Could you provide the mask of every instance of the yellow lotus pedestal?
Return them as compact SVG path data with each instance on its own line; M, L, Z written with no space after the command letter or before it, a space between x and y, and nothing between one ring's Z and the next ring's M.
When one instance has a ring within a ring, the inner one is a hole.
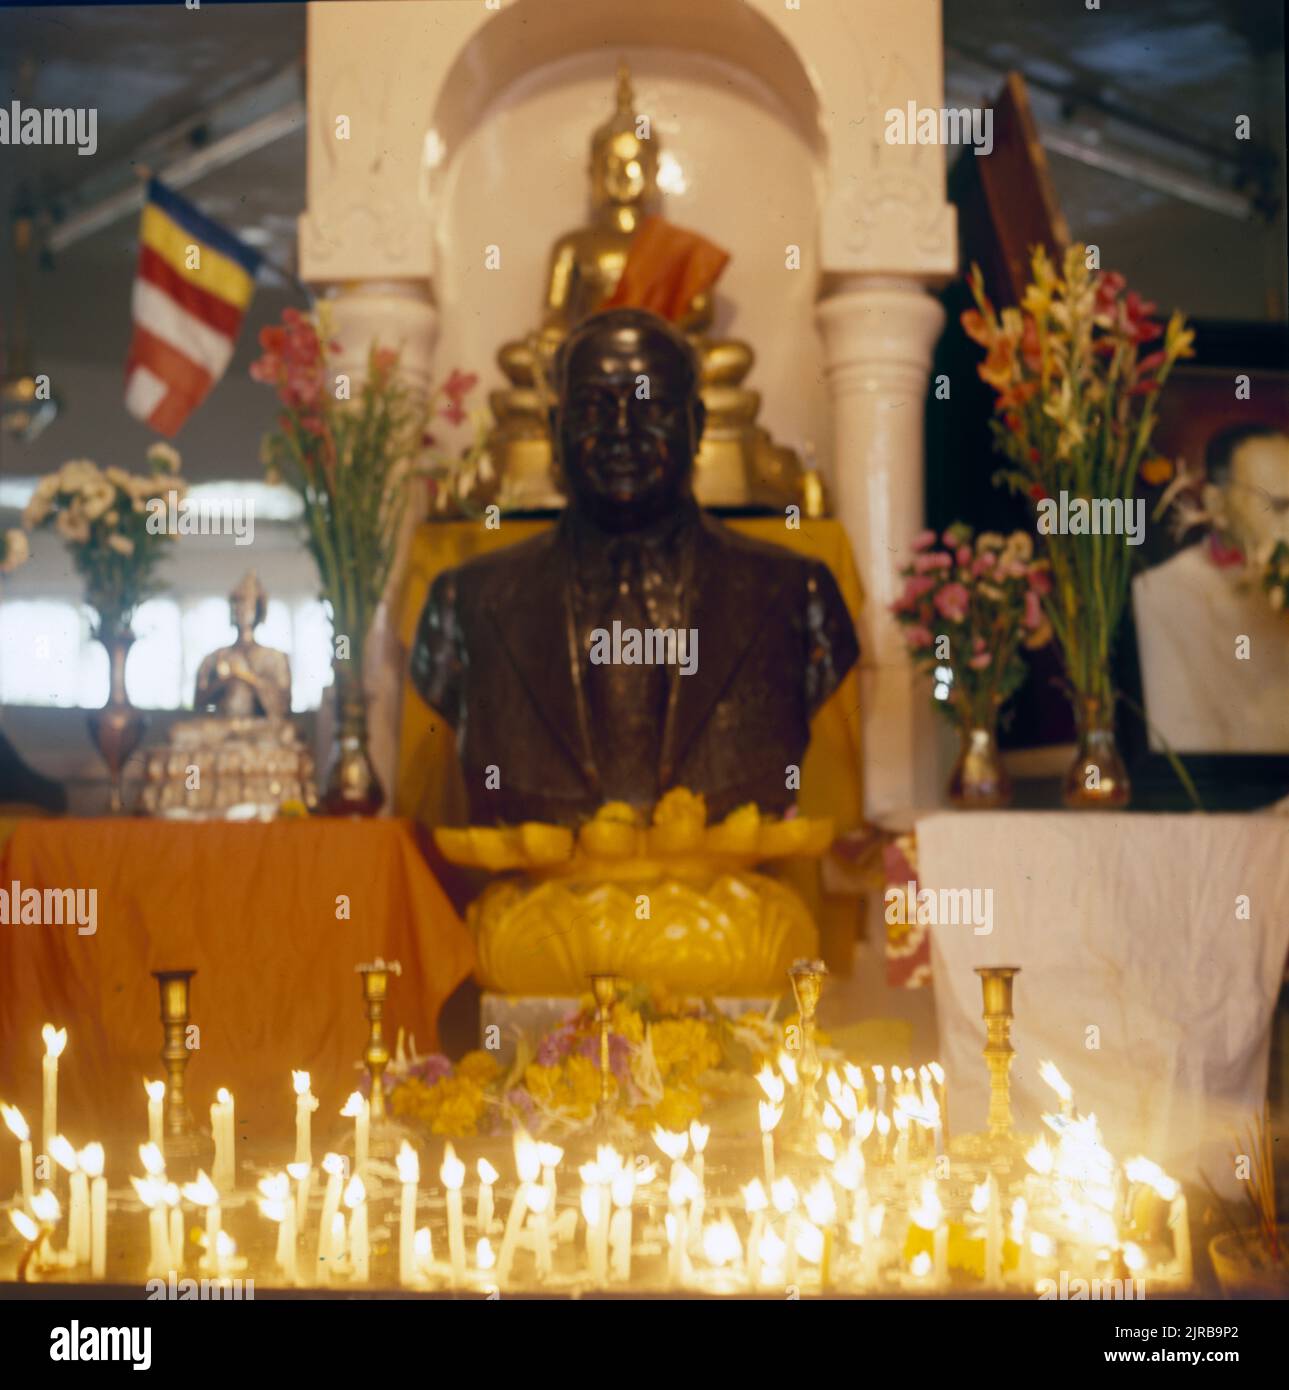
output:
M832 822L799 818L766 821L749 805L715 826L706 826L701 798L674 790L659 803L651 827L639 826L629 808L611 803L577 833L563 827L532 824L502 829L437 830L438 848L454 863L514 874L489 885L468 911L467 921L477 940L480 982L485 989L513 995L580 995L590 974L607 973L695 995L775 995L782 990L785 973L795 959L818 955L817 929L803 900L782 882L752 870L762 860L820 856L832 841Z

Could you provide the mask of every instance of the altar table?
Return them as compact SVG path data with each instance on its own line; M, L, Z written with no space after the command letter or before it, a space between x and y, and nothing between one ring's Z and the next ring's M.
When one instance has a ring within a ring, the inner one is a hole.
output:
M1039 1062L1050 1058L1073 1086L1077 1109L1095 1113L1112 1151L1128 1156L1143 1152L1187 1182L1205 1172L1220 1190L1234 1191L1235 1130L1246 1134L1266 1095L1270 1029L1289 948L1289 819L1271 815L1242 815L975 812L934 814L917 822L918 888L993 890L992 933L941 923L931 927L933 975L942 1057L949 1074L953 1130L983 1129L988 1095L980 982L974 966L1015 964L1013 1099L1018 1124L1031 1133L1041 1128L1040 1113L1058 1109L1054 1094L1038 1075Z
M401 962L402 976L392 977L386 1015L391 1045L398 1026L412 1032L421 1051L433 1048L440 1005L474 967L472 941L422 858L414 827L400 820L315 818L268 823L182 823L140 819L28 820L0 824L0 886L97 889L97 932L82 936L74 926L0 925L0 1096L21 1106L39 1145L42 1023L67 1026L69 1037L59 1068L59 1125L77 1145L131 1126L146 1135L143 1078L163 1076L156 969L194 968L190 1016L201 1032L188 1067L188 1101L199 1125L220 1085L234 1092L239 1135L252 1139L287 1130L295 1123L291 1069L309 1069L321 1108L313 1123L321 1141L339 1124L336 1113L361 1076L356 1065L368 1037L357 964L380 957ZM2 1142L0 1172L7 1176L13 1143ZM348 916L337 916L340 897L348 898Z

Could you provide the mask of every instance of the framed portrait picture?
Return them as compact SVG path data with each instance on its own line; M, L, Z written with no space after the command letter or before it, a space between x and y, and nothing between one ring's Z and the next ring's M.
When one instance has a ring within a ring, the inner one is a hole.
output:
M1198 323L1195 358L1178 366L1161 398L1152 452L1172 460L1194 480L1182 512L1201 518L1199 524L1179 535L1176 510L1148 526L1117 661L1122 692L1121 735L1130 763L1135 805L1185 805L1189 799L1171 758L1181 759L1208 810L1263 805L1289 793L1289 612L1274 607L1250 560L1289 538L1289 329L1282 325ZM1160 479L1144 486L1147 516L1154 514L1167 482Z

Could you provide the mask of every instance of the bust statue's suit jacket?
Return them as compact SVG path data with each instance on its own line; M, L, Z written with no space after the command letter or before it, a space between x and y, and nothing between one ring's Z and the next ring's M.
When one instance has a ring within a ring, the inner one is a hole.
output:
M421 617L411 657L411 677L422 697L452 725L456 735L474 823L514 823L527 819L572 824L592 815L605 800L594 759L573 616L569 555L559 526L534 538L490 553L441 574L433 584ZM697 524L683 626L698 629L698 663L692 676L672 672L659 769L659 787L683 786L705 795L713 819L750 800L767 810L782 810L794 800L788 769L802 765L811 717L855 662L859 650L853 624L829 568L787 549L742 537L704 513Z

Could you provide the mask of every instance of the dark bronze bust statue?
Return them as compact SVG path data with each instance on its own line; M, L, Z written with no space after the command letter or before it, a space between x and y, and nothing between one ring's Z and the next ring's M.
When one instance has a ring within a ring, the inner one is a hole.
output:
M552 424L569 503L557 527L535 538L480 557L439 575L426 602L412 653L412 678L421 695L455 729L474 824L539 820L575 825L612 799L647 808L674 785L704 794L713 819L750 800L769 812L791 805L812 715L852 666L858 653L853 624L828 567L780 547L745 539L700 511L691 493L692 463L704 427L696 361L686 339L661 318L633 308L596 313L569 334L555 362Z

